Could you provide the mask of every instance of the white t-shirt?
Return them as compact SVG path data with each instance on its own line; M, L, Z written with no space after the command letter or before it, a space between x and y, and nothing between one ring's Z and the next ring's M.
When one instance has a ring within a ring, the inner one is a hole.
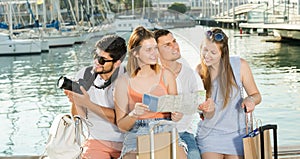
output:
M195 92L199 90L204 90L203 82L202 81L200 77L195 70L192 69L188 66L184 64L182 64L182 66L181 70L178 75L176 79L177 87L177 92L178 94L191 93ZM178 132L186 132L184 131L191 133L195 135L197 129L197 125L200 120L199 114L197 113L190 115L184 115L182 119L181 120L177 122L176 126L178 130Z
M120 132L117 126L104 119L95 113L88 109L87 110L87 121L92 124L88 124L90 132L90 136L89 139L106 140L108 141L121 142L123 141L123 133ZM113 81L112 84L104 89L99 89L94 86L91 86L89 90L87 91L90 97L90 100L94 103L103 106L103 107L114 108L113 95L113 93L115 81ZM105 80L101 79L101 78L98 74L96 78L94 81L94 85L98 86L102 86L104 84ZM76 80L83 78L84 74L86 68L83 68L78 72L76 76ZM120 67L119 71L118 76L122 75L124 72L124 68Z

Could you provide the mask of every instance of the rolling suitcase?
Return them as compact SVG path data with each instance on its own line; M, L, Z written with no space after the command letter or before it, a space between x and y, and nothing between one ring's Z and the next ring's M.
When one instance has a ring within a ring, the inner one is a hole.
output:
M277 125L273 125L267 124L269 125L266 125L259 127L259 130L260 134L265 134L263 133L267 130L273 130L273 145L274 143L273 147L274 151L273 152L274 159L278 159L278 155L277 138ZM265 142L264 137L264 135L260 135L260 143L261 159L264 159L265 158L264 145L265 145L264 140Z
M154 125L150 126L150 132L148 135L144 135L138 136L137 143L137 149L138 153L137 155L137 159L156 159L160 158L169 159L174 159L178 158L177 156L178 140L177 142L178 135L176 127L173 121L160 121L159 123ZM171 131L164 132L154 133L154 129L158 126L162 126L160 125L167 125L172 127Z

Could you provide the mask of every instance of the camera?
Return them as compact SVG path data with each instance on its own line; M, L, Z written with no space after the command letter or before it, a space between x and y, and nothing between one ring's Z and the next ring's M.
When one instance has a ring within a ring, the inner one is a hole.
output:
M62 76L58 79L57 84L58 88L63 89L69 90L80 94L83 94L81 90L80 89L80 84L69 79L66 77Z
M90 79L86 81L83 79L79 79L78 83L71 80L66 77L62 76L61 75L57 82L57 87L61 89L65 89L68 90L81 94L83 94L81 90L80 89L80 85L81 87L82 85L87 92L93 83L95 79L95 76L90 76L94 78L88 78Z

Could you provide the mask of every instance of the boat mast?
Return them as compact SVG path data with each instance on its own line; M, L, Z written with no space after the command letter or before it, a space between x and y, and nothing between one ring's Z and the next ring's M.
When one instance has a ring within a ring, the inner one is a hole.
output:
M142 17L143 19L145 16L145 0L143 0L143 4Z
M11 0L8 4L8 8L9 12L8 12L9 26L9 32L11 38L13 33L12 24L12 4Z
M70 6L70 10L72 15L73 20L74 19L76 27L78 24L76 17L75 17L73 8L72 4L70 0L68 0L69 6Z
M157 19L159 19L160 15L160 4L159 0L157 0Z
M47 20L46 9L46 3L45 5L46 1L47 0L43 0L43 5L42 3L43 7L43 28L45 31L46 27Z
M91 3L90 14L90 20L91 26L95 26L96 25L95 22L96 24L95 20L94 13L95 8L94 10L95 5L95 1L93 0L91 0L90 3Z
M132 15L134 15L134 0L132 0Z
M75 0L75 8L76 20L79 21L79 4L78 0Z
M53 0L50 0L50 11L51 9L50 15L50 19L51 21L54 20L54 9Z
M107 0L105 0L101 2L105 2L103 4L106 14L107 12L106 19L107 19L109 23L113 21L113 18L112 13L113 15L112 11L111 11Z

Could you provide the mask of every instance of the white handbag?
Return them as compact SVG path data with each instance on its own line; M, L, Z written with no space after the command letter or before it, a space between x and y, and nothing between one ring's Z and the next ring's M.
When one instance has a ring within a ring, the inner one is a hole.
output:
M46 145L46 149L45 150L48 158L51 159L75 159L79 157L82 151L81 142L82 137L86 138L83 132L82 125L83 124L82 120L79 116L73 117L72 115L68 114L60 114L55 117L55 118L50 128L48 141Z

